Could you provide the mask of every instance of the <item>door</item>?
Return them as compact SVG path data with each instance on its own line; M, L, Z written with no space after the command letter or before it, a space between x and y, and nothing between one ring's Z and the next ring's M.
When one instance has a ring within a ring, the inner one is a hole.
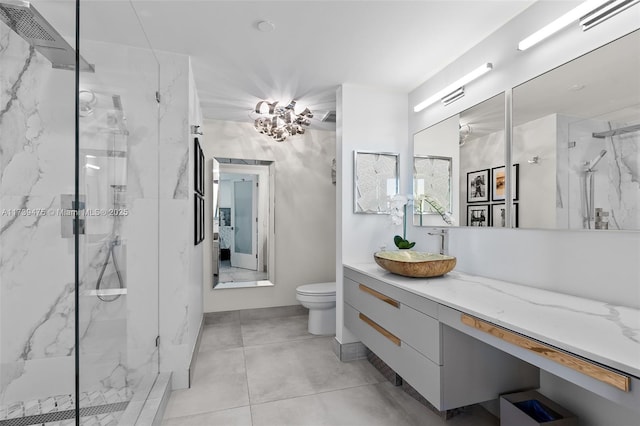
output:
M257 188L258 186L257 175L251 175L250 179L246 179L234 182L233 201L233 227L234 241L231 250L231 266L252 270L257 270L258 261L257 256L257 214L258 210L257 195Z

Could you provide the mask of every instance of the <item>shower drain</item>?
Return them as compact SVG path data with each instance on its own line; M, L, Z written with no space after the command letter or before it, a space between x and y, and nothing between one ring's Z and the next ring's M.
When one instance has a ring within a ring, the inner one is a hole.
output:
M75 410L71 409L72 410L67 410L48 413L3 420L0 420L0 426L24 426L55 422L71 419L75 418ZM129 401L124 402L113 403L80 408L80 416L83 417L96 416L114 412L123 411L127 408Z

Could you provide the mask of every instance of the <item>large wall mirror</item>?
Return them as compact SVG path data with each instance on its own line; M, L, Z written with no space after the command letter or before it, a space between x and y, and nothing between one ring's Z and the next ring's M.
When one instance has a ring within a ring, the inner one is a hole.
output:
M511 158L506 157L504 124L505 120L504 95L498 95L414 135L414 226L449 226L437 211L425 209L416 201L433 191L430 181L440 188L447 175L443 167L435 175L426 173L417 165L424 156L451 157L451 184L452 200L449 215L456 226L507 227L550 229L602 230L640 230L640 29L518 86L512 92L512 133ZM437 200L439 204L446 204L446 200Z
M414 196L413 223L417 226L477 226L481 227L506 226L504 192L506 185L505 175L504 94L500 94L415 134L414 139Z
M520 226L530 228L565 229L589 229L640 230L640 30L612 42L523 84L513 89L513 132L512 153L513 163L520 163L519 202Z
M213 204L214 222L214 269L214 289L240 288L273 285L274 261L274 250L275 246L273 212L275 200L273 195L274 173L274 165L272 161L220 158L214 158Z

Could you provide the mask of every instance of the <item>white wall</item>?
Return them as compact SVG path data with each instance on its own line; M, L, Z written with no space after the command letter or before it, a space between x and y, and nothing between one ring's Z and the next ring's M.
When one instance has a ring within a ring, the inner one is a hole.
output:
M458 257L457 270L492 277L629 306L640 307L640 268L637 261L640 257L640 235L636 232L597 232L459 228L450 230L450 252ZM446 107L434 105L417 114L409 111L409 129L412 134L481 101L600 46L639 27L640 19L640 5L610 19L592 30L583 33L577 25L570 26L542 44L524 52L516 51L517 42L581 2L538 2L425 83L409 94L408 109L452 80L487 61L493 62L495 70L467 86L465 98ZM542 392L560 399L584 419L583 425L629 425L629 419L638 417L627 410L565 382L561 382L542 372ZM418 247L433 247L435 241L427 239L425 230L413 228L414 239L418 240Z
M200 108L191 71L190 61L187 56L156 52L161 65L160 141L159 166L159 246L159 298L160 372L172 371L172 385L174 389L186 388L189 383L189 367L202 319L202 245L194 246L194 144L189 125L200 124Z
M252 159L275 161L275 273L274 286L268 287L212 290L213 276L211 269L213 256L212 249L212 209L210 198L207 199L205 252L204 307L205 312L210 312L292 305L297 305L295 289L298 285L335 280L335 187L331 181L331 163L335 155L335 131L307 130L305 134L292 137L281 143L256 131L252 124L217 120L206 120L204 126L204 132L207 138L203 148L207 160L206 185L208 193L212 193L212 157Z
M336 339L342 343L358 341L343 325L342 263L367 262L373 261L372 254L382 246L393 247L393 237L401 228L391 225L390 215L361 214L353 214L353 162L354 150L390 152L400 152L400 193L406 194L410 192L412 185L401 170L412 170L412 154L407 154L407 117L406 110L407 98L406 94L375 88L344 84L337 91L337 175L338 185L337 202L337 247L336 251L337 303L337 322Z

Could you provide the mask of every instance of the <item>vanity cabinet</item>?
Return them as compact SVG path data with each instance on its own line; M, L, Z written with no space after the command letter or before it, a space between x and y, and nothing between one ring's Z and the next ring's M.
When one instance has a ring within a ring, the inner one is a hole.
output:
M501 393L539 387L539 372L537 368L448 326L439 321L440 304L345 267L344 272L344 325L373 352L392 368L434 406L441 411L498 398Z

